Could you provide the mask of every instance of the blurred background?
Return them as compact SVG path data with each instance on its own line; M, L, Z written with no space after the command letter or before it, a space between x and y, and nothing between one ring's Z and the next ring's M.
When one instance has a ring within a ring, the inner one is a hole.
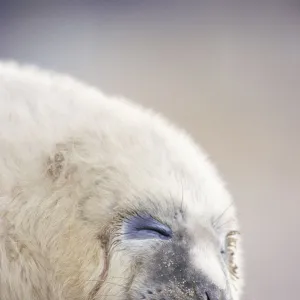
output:
M237 202L244 236L247 282L244 300L277 300L298 298L300 238L300 17L300 0L266 1L188 1L145 0L133 1L21 0L0 0L0 59L13 59L70 74L100 88L108 94L120 94L163 113L176 124L186 129L206 149L228 183L229 187Z

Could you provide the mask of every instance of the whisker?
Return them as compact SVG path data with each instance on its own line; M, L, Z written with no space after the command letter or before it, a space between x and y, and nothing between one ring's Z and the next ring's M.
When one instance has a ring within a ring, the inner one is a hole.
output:
M218 225L218 223L220 220L225 214L232 206L234 204L233 200L228 207L213 221L213 226L216 227L214 226Z
M221 224L218 224L218 226L216 226L216 229L219 229L232 222L232 219L228 220Z

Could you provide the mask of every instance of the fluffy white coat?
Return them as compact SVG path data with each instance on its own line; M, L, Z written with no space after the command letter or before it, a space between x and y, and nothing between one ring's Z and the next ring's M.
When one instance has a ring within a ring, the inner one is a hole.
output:
M225 286L229 279L234 299L239 299L242 283L238 273L231 268L240 267L240 251L234 246L233 252L234 260L229 261L228 276L226 280L209 246L201 242L201 233L196 229L208 224L212 218L217 220L216 232L220 239L224 239L227 233L238 229L234 206L231 198L219 176L201 149L184 133L156 114L119 97L108 97L96 89L66 76L28 66L20 66L14 63L0 63L0 296L1 300L42 299L112 299L108 296L114 291L115 299L122 299L122 284L127 273L134 272L129 268L131 256L113 254L108 270L105 261L105 251L97 238L110 221L111 214L115 209L133 207L141 200L147 208L147 199L155 199L162 210L168 210L170 202L183 203L188 216L186 227L196 241L190 250L195 266L201 268L219 286ZM107 273L101 288L94 288L103 272Z

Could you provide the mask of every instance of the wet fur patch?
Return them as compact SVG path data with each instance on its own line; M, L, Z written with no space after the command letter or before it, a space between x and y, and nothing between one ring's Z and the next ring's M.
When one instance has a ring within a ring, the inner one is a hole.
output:
M47 160L46 167L46 173L49 178L53 181L65 180L69 179L76 169L75 166L70 165L69 159L70 155L70 150L67 144L58 144L53 154L50 155Z

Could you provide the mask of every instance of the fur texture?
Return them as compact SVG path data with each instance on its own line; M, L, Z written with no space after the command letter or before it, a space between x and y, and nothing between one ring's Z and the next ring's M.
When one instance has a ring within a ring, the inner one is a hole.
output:
M118 299L160 299L158 294L164 292L165 299L205 299L197 296L172 296L158 288L147 296L143 291L150 273L161 268L168 279L162 288L172 287L167 281L172 281L174 290L182 292L177 279L172 279L168 266L160 267L168 260L174 264L182 255L189 263L182 268L204 275L217 287L225 291L226 299L239 299L242 285L240 242L234 204L218 174L201 149L182 131L169 124L165 119L122 98L106 96L96 89L68 77L28 66L20 66L14 63L0 63L0 296L1 300L13 300ZM172 249L183 249L181 253L172 250L178 258L171 260L171 254L157 261L157 257L164 257L162 249L171 241L133 240L126 239L122 234L124 219L140 212L147 213L170 226L179 241ZM226 254L220 254L218 249L223 249ZM154 280L151 286L159 284ZM191 278L199 276L186 275Z

